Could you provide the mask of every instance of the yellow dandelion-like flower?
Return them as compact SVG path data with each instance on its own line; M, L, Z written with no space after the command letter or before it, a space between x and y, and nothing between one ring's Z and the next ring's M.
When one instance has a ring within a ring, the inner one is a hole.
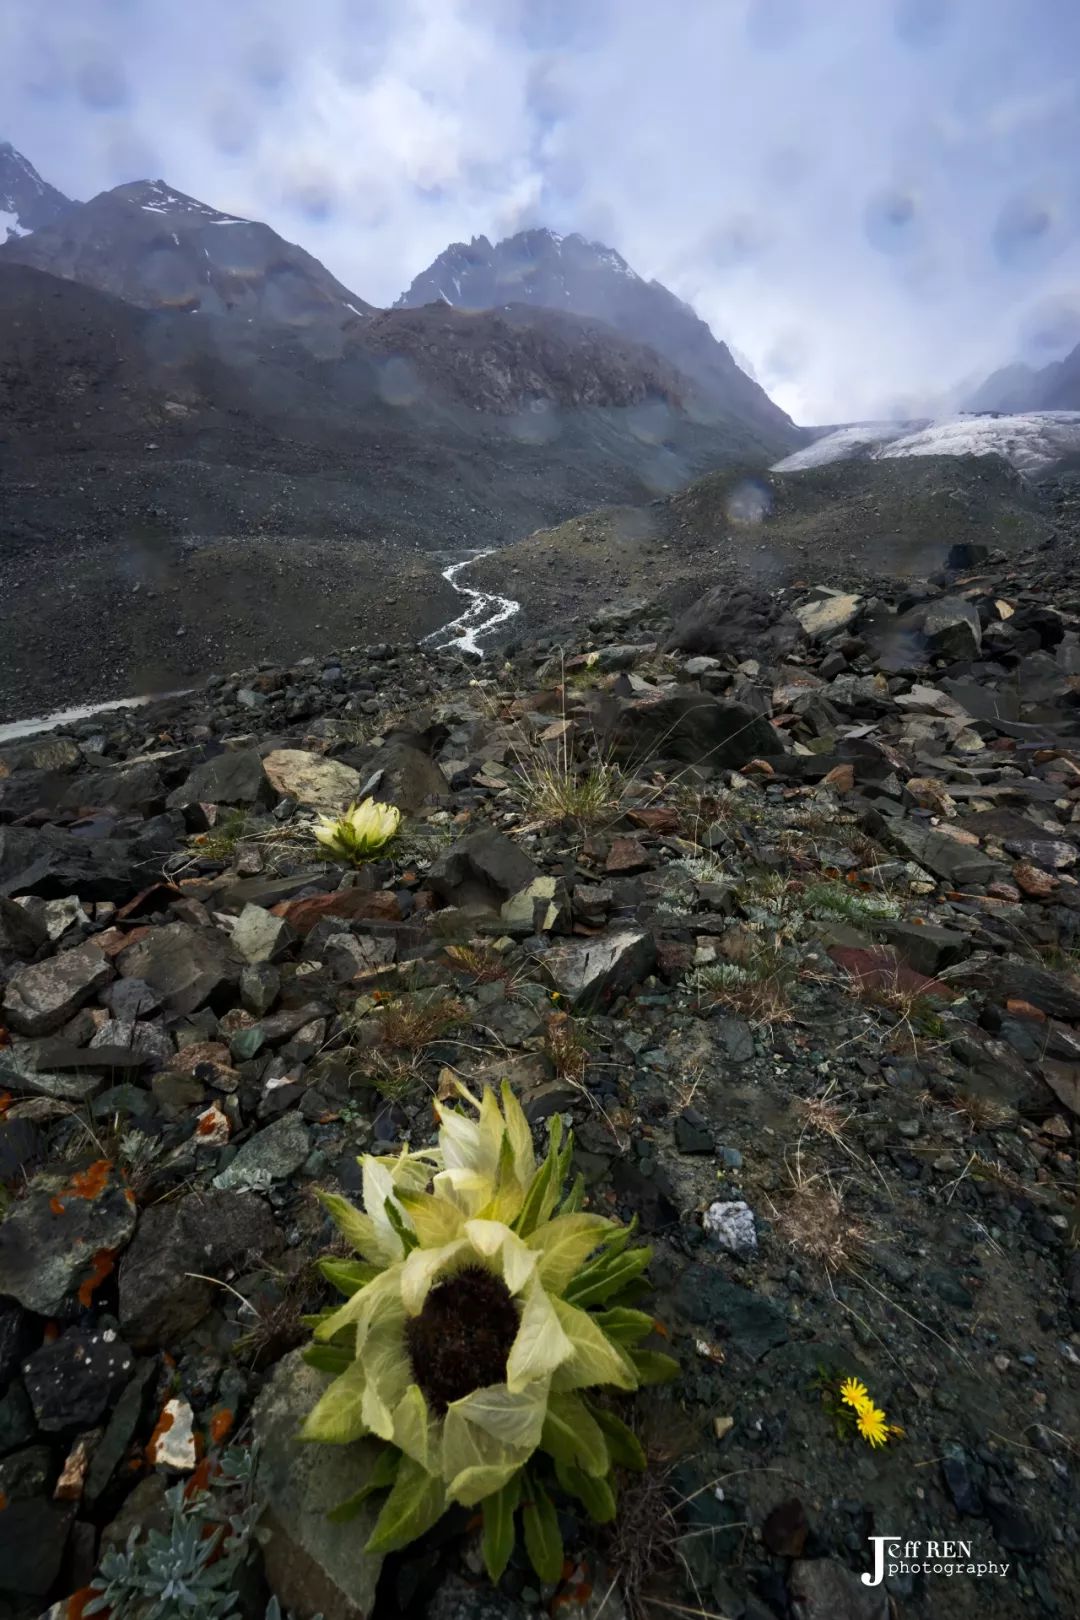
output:
M861 1435L873 1448L882 1447L888 1442L889 1430L885 1413L874 1406L872 1402L868 1401L858 1410L857 1426Z
M864 1383L853 1377L849 1377L840 1384L840 1391L841 1399L858 1413L868 1406L872 1405L867 1388Z

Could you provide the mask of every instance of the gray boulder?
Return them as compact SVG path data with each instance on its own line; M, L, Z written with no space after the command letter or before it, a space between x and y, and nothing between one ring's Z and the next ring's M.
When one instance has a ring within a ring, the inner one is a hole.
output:
M332 1509L359 1491L367 1481L381 1448L366 1440L345 1446L316 1445L297 1439L303 1421L327 1386L327 1376L307 1366L297 1350L280 1361L254 1407L254 1431L259 1450L254 1496L263 1503L264 1565L267 1579L284 1612L291 1612L297 1620L312 1620L321 1613L325 1620L369 1620L382 1560L362 1551L376 1519L380 1499L367 1503L345 1527L334 1524L328 1516Z
M27 1036L43 1035L60 1027L99 989L114 977L111 965L96 944L88 943L17 971L5 988L1 1010L12 1030Z
M656 960L656 942L652 935L636 925L626 923L588 939L570 939L540 953L539 961L555 988L567 1001L573 1011L591 1011L630 989L650 972Z
M491 829L484 829L456 843L433 864L428 879L430 886L441 898L462 909L476 911L498 911L505 901L530 885L539 874L536 866L509 838Z
M973 658L978 654L982 639L981 624L978 613L973 604L959 597L947 597L931 604L926 610L923 618L922 629L929 651L934 655L956 661Z
M693 688L671 688L658 695L639 698L621 704L605 726L608 741L617 754L639 766L652 759L669 759L716 769L741 767L752 759L784 753L782 740L769 721L742 703L724 701Z
M102 1173L94 1166L67 1179L61 1177L39 1178L28 1196L17 1201L0 1227L0 1295L9 1295L26 1308L43 1316L59 1316L67 1310L79 1285L92 1274L96 1257L104 1250L111 1254L125 1247L136 1226L136 1210L119 1178L112 1171Z
M207 1190L190 1194L180 1202L154 1205L145 1211L135 1238L123 1260L119 1276L119 1316L124 1336L138 1348L155 1348L175 1344L208 1313L220 1292L208 1278L224 1279L246 1269L259 1260L272 1256L280 1247L280 1236L266 1204L253 1194Z
M157 992L168 1009L179 1014L193 1012L223 990L235 986L239 979L240 964L224 934L214 929L197 928L182 921L156 928L125 949L116 960L121 976L143 980Z
M170 808L184 808L198 803L236 806L269 805L276 796L264 769L262 760L256 749L238 749L225 752L196 766L183 784L172 792L167 801Z

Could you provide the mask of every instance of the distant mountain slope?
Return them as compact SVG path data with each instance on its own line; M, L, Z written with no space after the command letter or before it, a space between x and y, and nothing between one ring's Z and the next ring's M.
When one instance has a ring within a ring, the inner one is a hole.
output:
M0 496L14 536L60 535L72 527L108 530L117 512L149 504L167 513L174 532L187 533L372 531L437 547L494 541L610 499L649 500L731 457L728 433L690 418L679 406L679 378L654 356L577 317L532 311L520 321L511 310L470 316L450 309L384 312L344 330L291 330L263 322L142 308L27 266L0 263ZM61 470L88 460L109 475L85 481Z
M970 410L1011 412L1080 410L1080 345L1061 360L1038 369L1019 363L1005 367L992 374L967 402Z
M728 349L685 303L656 281L644 281L615 250L575 234L564 237L543 229L521 232L494 245L484 236L448 247L397 301L396 308L411 308L441 302L467 309L495 308L512 303L569 311L604 321L636 342L648 345L693 383L701 404L719 416L740 421L772 452L792 448L803 439L789 417L737 366Z
M45 182L30 162L8 142L0 142L0 246L9 238L21 238L33 231L52 223L63 213L73 207L72 202L54 187Z
M480 589L507 591L525 604L516 631L561 635L588 602L592 611L627 601L662 602L677 615L701 599L703 579L719 587L718 619L741 588L766 592L798 580L858 589L858 582L901 577L923 578L942 566L952 546L970 542L1013 553L1047 540L1061 523L1047 489L1022 477L998 458L931 456L905 461L844 460L797 473L750 473L733 468L708 474L668 498L645 505L604 508L538 531L471 565L468 579Z
M797 472L842 460L858 459L878 461L920 456L1000 456L1025 473L1038 473L1080 452L1080 411L1034 411L1020 413L968 415L904 422L855 424L831 432L776 464L774 472Z
M237 314L296 326L329 319L340 326L369 315L373 308L341 284L310 253L286 241L267 225L220 212L157 181L139 181L101 193L78 209L63 212L27 236L0 246L0 263L22 263L118 296L139 306L212 314Z

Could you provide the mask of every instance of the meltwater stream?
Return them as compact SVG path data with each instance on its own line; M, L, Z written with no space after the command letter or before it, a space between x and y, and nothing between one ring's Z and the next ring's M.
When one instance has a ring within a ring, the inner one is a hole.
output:
M511 599L458 584L457 577L461 570L491 553L494 548L488 548L474 553L442 570L442 577L460 594L470 600L464 613L425 638L423 644L431 644L440 647L456 647L475 656L482 656L482 650L478 644L478 638L488 633L520 611L520 603Z
M483 656L477 640L520 611L520 602L457 584L457 574L474 562L491 553L491 548L474 553L442 570L442 577L469 602L465 612L425 638L422 645L453 646L473 655ZM57 711L48 715L0 725L0 744L49 730L98 714L119 709L140 707L160 697L184 695L181 691L122 699L112 699L101 703Z

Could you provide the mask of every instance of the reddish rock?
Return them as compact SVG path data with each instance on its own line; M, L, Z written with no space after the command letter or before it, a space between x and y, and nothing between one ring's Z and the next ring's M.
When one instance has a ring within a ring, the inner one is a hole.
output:
M843 763L836 766L826 774L822 780L822 785L832 787L840 794L844 794L854 791L855 780L854 767L851 763Z
M850 976L857 990L933 997L950 1001L956 999L957 991L941 980L928 977L905 965L891 947L881 946L863 948L836 946L829 950L830 958Z
M617 837L612 840L605 864L605 871L610 874L627 875L638 873L648 869L651 863L642 846L635 837Z
M299 936L306 936L324 917L348 921L402 921L400 905L395 894L387 890L370 892L354 887L291 902L282 902L271 908L272 914L285 919Z
M635 825L657 834L669 834L677 832L680 824L678 811L669 807L659 806L635 807L628 812L628 819Z
M1059 878L1026 862L1018 862L1013 868L1013 877L1020 890L1030 898L1041 899L1050 897L1061 885Z

